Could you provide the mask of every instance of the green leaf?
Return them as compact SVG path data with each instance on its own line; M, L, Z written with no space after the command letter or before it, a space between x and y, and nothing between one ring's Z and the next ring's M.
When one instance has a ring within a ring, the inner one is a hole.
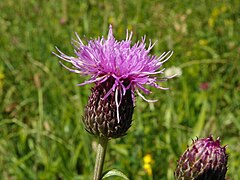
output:
M126 180L130 180L129 179L125 174L118 170L114 169L113 169L111 170L110 170L104 173L103 177L101 178L104 179L112 176L116 176L121 177Z

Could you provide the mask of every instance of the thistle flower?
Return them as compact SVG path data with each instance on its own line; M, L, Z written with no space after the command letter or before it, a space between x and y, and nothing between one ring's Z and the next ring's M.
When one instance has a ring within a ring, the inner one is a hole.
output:
M216 141L214 141L212 136L209 136L211 137L194 140L192 144L184 153L180 158L178 162L177 167L175 171L175 176L176 180L224 180L227 169L227 163L228 157L226 153L226 146L222 147L221 147L219 138L218 137Z
M89 40L87 45L84 44L77 34L76 35L78 40L74 41L76 57L68 56L63 53L57 48L56 48L59 54L54 54L63 60L72 64L74 68L70 68L61 63L65 68L72 72L82 75L87 75L91 76L90 79L78 85L80 86L91 83L95 83L88 101L88 104L85 109L85 114L83 120L87 131L95 135L116 138L124 135L131 125L134 106L134 102L135 92L147 102L154 102L157 100L147 100L140 91L146 94L148 94L152 92L144 87L144 85L148 85L160 89L167 89L160 86L158 82L166 80L172 77L157 78L156 75L163 74L164 69L159 70L162 66L162 64L170 58L173 53L173 51L165 52L159 57L148 54L155 44L150 42L148 47L146 47L145 38L131 46L132 32L129 34L127 30L126 40L119 41L115 40L112 31L112 26L110 25L107 40L103 37Z

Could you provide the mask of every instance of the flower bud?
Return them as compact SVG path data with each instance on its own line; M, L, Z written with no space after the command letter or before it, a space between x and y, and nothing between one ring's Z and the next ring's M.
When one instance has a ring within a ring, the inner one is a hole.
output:
M209 136L211 137L194 140L192 144L183 154L180 158L178 162L177 167L174 174L176 180L224 180L227 169L227 165L228 157L226 153L226 146L222 147L220 145L220 141L219 137L215 142L212 137L213 136Z

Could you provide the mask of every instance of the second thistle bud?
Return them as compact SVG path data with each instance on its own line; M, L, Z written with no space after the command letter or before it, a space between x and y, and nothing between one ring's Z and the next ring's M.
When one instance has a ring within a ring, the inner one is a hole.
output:
M132 97L131 96L131 90L127 90L124 96L122 96L121 102L119 107L117 109L115 94L117 92L113 92L104 100L104 96L108 93L112 86L114 82L114 78L110 78L102 84L99 84L92 88L92 92L89 98L88 103L85 109L85 115L83 119L85 126L86 130L92 134L99 136L103 136L109 138L117 138L125 135L127 131L131 126L133 110L134 110ZM119 112L119 117L116 116Z
M180 158L176 169L175 172L175 179L178 180L224 180L227 169L227 163L228 157L226 153L226 148L220 146L220 141L219 137L215 142L212 137L211 135L210 137L206 138L204 138L193 141L192 145L188 148Z

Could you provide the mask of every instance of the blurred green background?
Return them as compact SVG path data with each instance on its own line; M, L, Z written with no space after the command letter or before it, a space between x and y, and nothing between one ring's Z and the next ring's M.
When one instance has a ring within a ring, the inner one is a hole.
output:
M153 90L153 94L146 97L150 99L159 99L156 103L150 104L137 97L136 106L132 126L125 137L110 141L108 148L105 165L105 169L116 168L122 171L131 179L167 179L172 180L177 159L196 136L205 137L211 134L216 138L220 137L223 145L228 145L229 160L227 177L232 180L240 179L240 62L239 58L240 50L240 4L238 0L220 1L214 0L210 1L204 0L195 1L189 0L158 1L138 0L126 1L68 0L0 0L0 179L90 179L93 170L97 139L85 132L81 120L90 90L91 85L80 87L75 85L82 82L87 78L67 71L58 64L59 59L52 54L56 46L69 55L74 55L70 39L76 39L74 32L78 33L80 37L94 38L107 35L109 24L112 24L115 37L120 40L125 39L126 28L134 32L133 43L146 34L147 38L158 42L151 53L158 55L167 50L174 50L174 56L163 66L169 70L174 66L182 70L182 75L162 84L165 87L170 87L170 91ZM147 155L152 158L149 166L150 171L146 171L144 159Z

